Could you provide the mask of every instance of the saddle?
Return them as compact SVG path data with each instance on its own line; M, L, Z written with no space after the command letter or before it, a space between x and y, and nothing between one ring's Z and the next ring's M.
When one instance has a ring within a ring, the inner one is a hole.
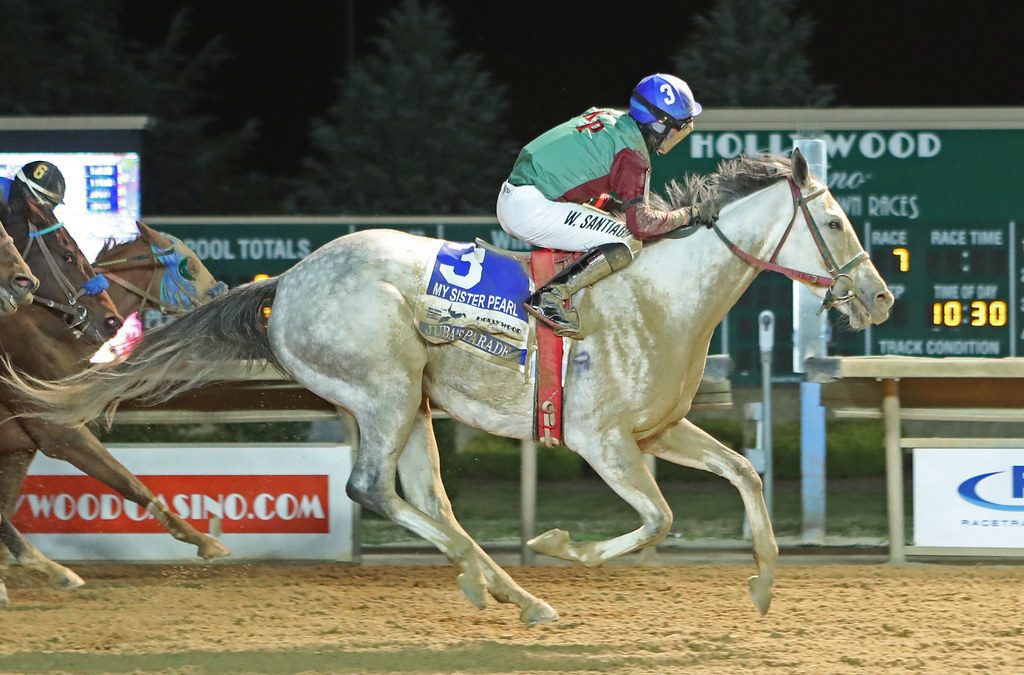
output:
M553 328L540 321L535 321L537 354L536 365L534 417L534 439L544 442L548 448L561 444L562 437L563 367L567 351L564 339L555 335ZM498 254L517 260L534 283L534 288L539 288L561 271L579 260L584 254L580 252L561 251L549 249L538 249L527 252L514 251L498 248L480 239L476 239L476 245Z

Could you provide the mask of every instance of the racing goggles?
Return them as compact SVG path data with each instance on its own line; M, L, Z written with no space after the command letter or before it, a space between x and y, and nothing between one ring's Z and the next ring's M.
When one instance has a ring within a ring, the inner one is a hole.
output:
M689 118L677 123L672 119L668 125L660 122L654 122L650 124L653 131L660 135L665 134L664 139L657 149L657 153L661 155L665 155L671 150L681 141L693 131L694 127L693 119Z

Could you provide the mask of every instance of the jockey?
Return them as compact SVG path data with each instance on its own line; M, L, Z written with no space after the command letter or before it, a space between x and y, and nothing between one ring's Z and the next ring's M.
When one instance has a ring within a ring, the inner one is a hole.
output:
M594 107L534 139L521 151L507 180L502 186L497 201L497 217L504 231L538 247L587 252L581 260L558 274L524 303L527 311L554 328L557 335L582 338L577 312L564 306L574 293L629 265L639 247L637 240L655 239L677 228L696 223L710 224L717 216L717 206L709 202L664 212L648 205L651 153L666 154L693 130L693 118L702 112L686 82L672 75L656 74L643 78L632 92L628 112ZM621 219L593 209L622 211Z
M58 168L52 163L40 160L31 162L22 167L17 173L14 179L0 178L0 206L4 211L11 200L19 195L27 201L35 203L52 212L55 207L63 203L66 185L64 177Z

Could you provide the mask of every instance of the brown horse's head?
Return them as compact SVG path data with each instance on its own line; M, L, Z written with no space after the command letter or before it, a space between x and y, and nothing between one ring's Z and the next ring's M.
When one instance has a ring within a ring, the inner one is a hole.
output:
M4 226L0 222L0 314L11 314L21 305L26 305L32 302L32 294L39 284L39 280L32 274L28 265L22 257Z
M23 252L24 260L39 282L33 302L44 307L53 320L39 322L40 327L55 338L71 335L77 338L83 338L90 344L98 346L113 336L123 322L105 289L107 280L97 276L76 243L50 209L24 200L19 200L12 205L8 227L17 249Z
M228 288L225 284L216 280L196 254L179 240L138 222L139 237L126 243L109 244L99 253L94 264L110 281L109 294L123 317L133 312L153 308L164 314L178 314L205 303Z

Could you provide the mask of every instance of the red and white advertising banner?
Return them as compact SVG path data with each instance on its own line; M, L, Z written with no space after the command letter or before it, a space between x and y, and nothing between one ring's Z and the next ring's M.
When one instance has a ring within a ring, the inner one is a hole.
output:
M158 496L174 512L203 533L212 532L239 559L353 560L356 508L344 492L352 466L351 446L336 444L143 444L107 446L111 453ZM17 528L49 557L65 560L194 560L196 547L174 540L146 510L63 461L53 460L38 453L29 469L13 519Z

